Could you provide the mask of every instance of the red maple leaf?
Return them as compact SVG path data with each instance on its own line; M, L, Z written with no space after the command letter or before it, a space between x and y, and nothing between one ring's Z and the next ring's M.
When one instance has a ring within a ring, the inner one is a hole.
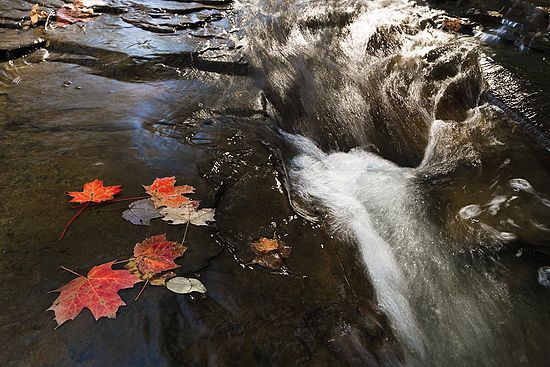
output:
M186 205L192 204L195 202L183 195L195 192L195 188L189 185L175 186L176 181L175 177L165 177L163 178L156 178L150 186L144 186L146 192L151 196L156 208L163 206L174 207L180 207Z
M141 282L141 279L127 270L113 270L111 267L114 262L110 262L93 267L89 272L87 277L74 273L80 276L74 279L64 286L52 292L60 292L59 296L48 310L53 310L55 313L55 319L59 326L68 320L74 319L84 308L88 308L92 313L96 320L103 317L115 318L118 308L125 305L117 292L122 289L133 287L135 283Z
M114 195L121 191L121 185L113 186L103 186L103 180L96 179L83 185L83 192L68 192L67 195L74 197L68 202L84 203L89 202L93 202L98 203L104 201L112 200Z
M134 250L134 257L138 269L145 279L149 279L156 274L179 267L180 266L173 261L182 255L187 249L187 247L174 241L168 241L166 238L166 234L162 234L150 237L135 245Z

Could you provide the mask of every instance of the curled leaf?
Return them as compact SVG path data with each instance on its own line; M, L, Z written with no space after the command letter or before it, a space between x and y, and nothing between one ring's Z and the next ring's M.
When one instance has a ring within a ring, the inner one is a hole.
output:
M179 277L175 277L167 281L166 284L167 288L173 292L181 294L185 294L193 292L206 293L206 288L199 280L192 278Z
M48 15L49 14L45 11L40 9L38 4L34 4L31 9L31 10L29 14L30 21L32 26L35 26L39 21L47 19Z

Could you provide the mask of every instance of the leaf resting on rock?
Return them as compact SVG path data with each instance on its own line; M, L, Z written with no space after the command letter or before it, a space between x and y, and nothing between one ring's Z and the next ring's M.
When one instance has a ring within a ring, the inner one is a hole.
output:
M87 277L81 276L74 279L64 286L54 291L61 293L49 309L55 312L55 319L59 325L63 324L65 321L74 319L84 308L88 308L92 313L96 320L103 317L115 318L118 308L125 305L117 292L122 289L130 288L142 280L138 277L132 274L127 270L112 270L113 261L93 267L89 272Z
M251 244L251 249L255 256L247 265L252 265L256 264L268 268L277 270L280 269L283 264L283 259L290 257L291 253L291 247L286 245L284 242L276 238L272 239L261 237L258 241Z
M128 210L125 210L122 215L122 217L131 223L137 225L145 225L149 226L152 219L154 219L162 217L158 209L156 209L151 199L143 199L131 203Z

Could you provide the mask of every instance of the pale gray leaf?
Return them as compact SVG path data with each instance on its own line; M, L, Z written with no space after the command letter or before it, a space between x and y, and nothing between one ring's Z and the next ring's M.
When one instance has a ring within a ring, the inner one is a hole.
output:
M166 287L173 292L181 294L185 294L193 292L197 292L204 293L206 292L206 288L199 280L192 278L178 277L169 279L166 283Z
M150 225L150 220L162 217L158 209L155 208L153 202L149 199L143 199L131 203L128 210L127 210L122 213L122 217L133 224L138 225Z
M199 226L206 226L210 222L215 221L214 217L215 209L210 208L198 209L198 210L192 207L188 207L172 208L167 207L162 209L161 209L160 213L164 216L162 219L169 222L174 225L190 223L191 224Z

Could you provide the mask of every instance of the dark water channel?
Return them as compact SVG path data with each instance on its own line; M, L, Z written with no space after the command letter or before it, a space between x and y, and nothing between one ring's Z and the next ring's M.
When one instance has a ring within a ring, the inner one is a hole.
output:
M550 45L545 1L309 1L183 1L109 0L94 9L99 15L92 21L61 28L27 27L31 1L7 0L0 3L0 266L1 270L0 365L11 366L546 366L550 358L549 290L537 281L539 267L550 266ZM140 287L119 292L128 305L120 309L115 320L103 318L96 322L87 310L56 330L52 312L45 312L57 295L49 292L73 278L60 265L85 273L94 265L130 256L134 243L159 232L179 241L185 228L156 221L149 227L131 225L121 217L126 201L91 207L77 219L62 242L57 237L73 213L65 194L98 177L108 185L123 184L122 197L143 196L142 185L164 176L177 176L178 183L193 185L202 206L217 208L215 225L189 228L187 253L179 261L178 275L200 278L208 290L205 295L177 295L161 287L148 287L138 301L132 301ZM251 258L250 241L277 233L294 251L280 272L244 265ZM440 29L444 16L460 17L471 24L458 34ZM60 8L62 0L45 1L46 11ZM500 11L502 17L487 16L490 10Z

